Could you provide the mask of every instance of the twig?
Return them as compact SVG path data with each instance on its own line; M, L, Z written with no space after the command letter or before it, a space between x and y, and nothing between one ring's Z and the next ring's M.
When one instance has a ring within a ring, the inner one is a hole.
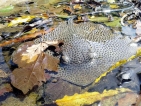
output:
M25 35L19 38L11 39L13 40L6 41L2 43L0 43L0 47L6 46L12 43L15 43L23 41L34 38L38 36L40 36L48 33L52 31L53 30L55 29L53 28L48 29L50 30L43 30L36 32L32 34Z

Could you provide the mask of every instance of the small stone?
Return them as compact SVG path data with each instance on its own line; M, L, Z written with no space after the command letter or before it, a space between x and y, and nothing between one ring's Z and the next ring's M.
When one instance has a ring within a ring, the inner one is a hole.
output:
M52 81L52 83L55 83L59 80L55 78L54 78Z

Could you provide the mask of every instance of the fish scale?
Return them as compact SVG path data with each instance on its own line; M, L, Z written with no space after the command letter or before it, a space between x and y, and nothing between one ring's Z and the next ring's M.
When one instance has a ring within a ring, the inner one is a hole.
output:
M85 86L91 83L98 77L103 73L109 69L113 64L121 60L126 59L135 54L137 50L137 47L133 47L128 44L131 42L131 39L127 37L123 38L122 34L117 34L112 32L111 29L101 24L91 23L93 22L87 22L76 24L72 23L62 22L58 27L51 32L42 37L43 41L62 40L64 41L64 45L62 47L62 52L65 56L69 58L69 62L65 65L63 65L59 66L59 69L57 74L50 74L54 77L58 77L62 78L62 79L80 86ZM41 40L39 38L34 41L36 43L40 43ZM97 54L95 55L90 57L90 53L93 54Z

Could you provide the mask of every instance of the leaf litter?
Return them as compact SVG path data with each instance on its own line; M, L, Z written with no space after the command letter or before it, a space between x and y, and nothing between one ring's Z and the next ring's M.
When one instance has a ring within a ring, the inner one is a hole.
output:
M0 96L2 96L6 93L8 92L12 92L13 90L13 89L10 84L6 83L8 84L3 84L3 85L0 89Z
M4 71L0 69L0 78L7 78L8 76L8 74L4 72Z
M43 51L51 45L55 47L55 52L61 52L61 50L57 43L60 41L56 41L54 44L52 40L51 44L48 42L43 42L39 44L33 44L33 42L27 42L22 44L24 45L20 45L16 51L14 53L12 57L14 63L18 65L18 68L14 69L11 76L10 76L12 81L13 82L11 82L13 86L19 89L25 94L31 90L34 86L40 86L50 77L49 74L45 73L45 69L47 69L49 71L53 71L57 72L58 70L59 59L57 57L49 55ZM23 42L26 40L30 40L37 37L45 34L50 32L55 28L49 28L49 30L40 30L38 29L32 32L32 28L33 29L31 26L31 32L27 32L22 34L24 35L21 37L12 39L4 42L0 44L1 47L10 45L11 44L16 43ZM84 12L83 9L84 6L82 1L77 3L79 4L74 4L73 6L74 12L72 9L71 11L69 10L70 13L69 14L65 14L60 12L55 12L58 14L52 14L54 15L50 17L52 18L56 17L59 18L66 19L70 18L72 14L77 14L81 16L83 13L82 14L79 12ZM9 24L7 25L10 26L23 26L22 23L27 23L34 18L35 18L35 16L31 17L31 15L28 15L28 16L24 18L24 16L19 18L13 18ZM98 21L104 23L108 26L115 27L121 27L119 21L121 19L116 17L116 20L109 22L107 16L106 18L102 16L100 21ZM114 4L112 4L108 6L111 7L109 8L115 9L119 8L119 6ZM98 18L100 18L96 16L96 18L90 21L98 22L97 21ZM0 75L5 76L8 75L2 71L1 72L2 74ZM89 0L93 3L88 6L92 7L94 5L92 0ZM24 25L24 31L27 29L29 24L25 27ZM37 25L40 23L34 23L32 25ZM113 2L115 0L109 0L109 2ZM87 20L77 20L83 22ZM70 104L74 103L73 102L72 100ZM59 9L57 10L56 8L56 11L59 11ZM54 2L55 0L51 1ZM87 19L90 20L90 18ZM42 4L45 5L47 4ZM25 33L30 33L28 34Z

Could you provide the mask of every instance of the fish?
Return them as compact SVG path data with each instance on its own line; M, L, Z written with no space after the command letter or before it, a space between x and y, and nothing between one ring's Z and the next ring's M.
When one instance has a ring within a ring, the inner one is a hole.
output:
M64 45L62 45L62 53L65 63L59 65L59 68L57 73L51 73L49 74L53 77L59 77L64 80L76 85L81 86L86 86L94 82L100 75L106 71L115 63L119 61L124 59L128 59L131 56L136 53L138 47L134 46L130 46L129 44L132 40L128 37L123 38L125 39L121 39L122 35L121 33L113 33L113 31L108 27L102 24L90 22L86 22L78 23L79 24L74 23L72 19L70 19L70 20L62 22L51 32L42 37L43 42L44 41L49 41L60 40L64 41ZM38 38L34 40L35 44L40 43L40 38Z

